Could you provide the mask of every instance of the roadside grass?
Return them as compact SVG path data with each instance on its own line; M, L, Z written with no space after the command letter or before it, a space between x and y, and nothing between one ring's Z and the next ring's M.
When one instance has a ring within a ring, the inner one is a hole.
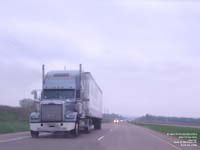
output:
M17 114L17 113L9 111L0 111L0 134L3 133L10 133L14 132L27 131L29 130L29 125L27 119L22 119L22 117Z
M29 129L29 125L27 121L20 121L14 120L16 121L0 121L0 133L8 133L15 132L24 131L28 131Z
M163 125L147 124L138 124L138 123L135 125L139 125L153 130L159 132L167 134L174 134L174 135L178 134L182 134L184 133L189 134L193 133L197 134L197 139L196 139L199 144L200 142L200 128L185 127L173 126ZM188 141L190 139L189 137Z

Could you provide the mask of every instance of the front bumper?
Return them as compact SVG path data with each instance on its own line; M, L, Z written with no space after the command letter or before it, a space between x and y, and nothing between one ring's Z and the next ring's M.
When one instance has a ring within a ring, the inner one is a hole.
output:
M34 131L45 132L50 132L65 131L70 131L74 129L75 127L75 122L60 122L52 123L48 122L50 123L30 123L30 130Z

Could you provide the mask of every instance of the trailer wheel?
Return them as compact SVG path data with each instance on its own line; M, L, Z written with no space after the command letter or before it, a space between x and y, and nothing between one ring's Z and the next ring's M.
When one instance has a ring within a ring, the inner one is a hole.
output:
M90 133L90 127L85 127L84 129L84 133L88 133L86 134Z
M39 136L39 132L37 131L31 131L31 134L32 138L38 138Z
M96 119L94 123L94 127L96 130L100 130L101 128L101 123L102 123L100 119Z

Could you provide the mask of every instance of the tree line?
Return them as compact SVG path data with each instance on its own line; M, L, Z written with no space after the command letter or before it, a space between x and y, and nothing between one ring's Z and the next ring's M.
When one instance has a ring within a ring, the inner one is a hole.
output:
M137 123L153 123L168 124L173 124L188 125L200 125L200 118L195 118L179 117L170 117L160 116L156 116L148 114L146 114L146 115L135 119L134 122Z

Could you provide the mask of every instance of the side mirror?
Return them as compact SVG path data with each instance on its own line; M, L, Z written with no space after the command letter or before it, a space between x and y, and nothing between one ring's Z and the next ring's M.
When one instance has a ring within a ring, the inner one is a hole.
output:
M38 91L34 90L30 93L33 95L34 99L35 100L39 99L38 98L37 92Z

